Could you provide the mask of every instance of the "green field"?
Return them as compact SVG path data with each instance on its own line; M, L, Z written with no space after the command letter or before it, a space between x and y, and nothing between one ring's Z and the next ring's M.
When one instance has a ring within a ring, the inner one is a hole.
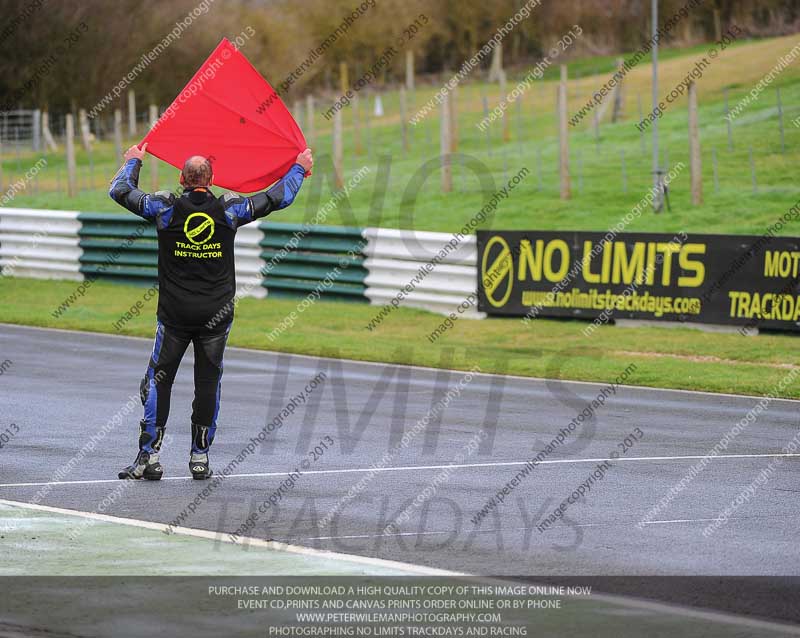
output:
M328 217L327 224L364 225L450 232L461 227L491 195L492 183L499 188L524 166L531 172L485 226L497 229L557 229L604 230L613 224L642 198L651 182L650 136L637 131L639 96L645 113L650 109L650 68L645 59L627 75L624 120L611 125L609 107L600 121L599 138L595 139L590 116L570 131L573 199L565 202L559 198L554 65L509 108L511 140L504 144L500 120L490 126L492 152L488 152L486 135L475 126L483 117L481 96L486 93L490 110L501 101L499 87L476 80L466 82L458 89L459 152L477 159L487 180L482 193L478 175L456 164L454 193L439 193L438 148L439 123L436 109L411 132L410 152L402 152L398 92L392 89L381 92L386 115L361 122L361 152L356 151L352 106L345 111L345 180L362 166L369 166L373 172L350 194L350 206L342 205ZM690 207L686 98L674 103L660 121L663 158L671 167L682 161L687 167L671 185L672 213L643 215L627 229L631 231L759 233L800 199L800 188L793 177L800 157L800 129L791 122L800 116L800 66L790 64L732 124L733 150L728 149L723 90L728 89L731 108L797 43L797 36L737 43L719 54L698 82L705 196L704 206ZM14 206L92 211L119 211L105 191L117 167L110 141L94 145L91 174L87 155L79 146L78 161L82 193L71 200L55 190L66 183L63 153L47 156L48 166L34 185L14 199ZM318 157L314 178L307 183L295 205L274 217L282 221L309 220L332 195L330 124L322 115L333 99L318 98L315 121L316 139L310 141ZM573 115L608 78L613 70L612 57L570 61L569 113ZM709 47L696 47L686 50L665 50L660 69L662 96L680 81ZM23 173L39 157L4 148L4 184ZM409 117L435 94L448 76L427 80L415 91ZM159 161L159 189L177 186L177 170ZM780 88L784 114L785 152L781 151L776 88ZM528 69L509 71L509 92ZM376 186L385 180L385 195L376 197L382 205L372 207ZM749 159L752 151L758 189L753 190ZM140 184L150 187L149 167L145 166ZM413 176L431 175L418 189L412 180ZM718 162L716 190L712 156L715 150ZM389 156L380 170L378 156ZM621 172L624 154L626 183ZM304 116L300 124L308 131Z
M234 346L312 355L466 370L478 365L482 372L591 381L611 381L633 362L637 367L626 383L635 385L761 395L776 391L777 384L800 366L800 356L794 336L774 335L707 334L694 329L601 327L589 338L582 334L585 322L538 319L525 328L517 319L460 320L433 344L427 338L443 321L440 315L401 307L372 332L364 328L378 308L370 305L320 301L298 314L295 324L272 342L266 335L298 307L298 300L273 298L267 300L243 299L229 343ZM142 314L117 331L113 325L142 295L143 288L95 282L77 304L57 319L51 313L76 289L77 283L0 278L0 297L14 301L0 306L0 322L148 337L153 337L155 301L148 302ZM800 399L800 384L796 379L777 395Z

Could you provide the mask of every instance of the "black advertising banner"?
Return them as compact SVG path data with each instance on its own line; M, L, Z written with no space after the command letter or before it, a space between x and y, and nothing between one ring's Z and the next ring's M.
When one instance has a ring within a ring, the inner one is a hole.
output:
M478 308L491 315L538 317L574 317L594 320L595 324L621 318L723 324L800 331L800 238L685 234L619 233L560 231L478 231Z

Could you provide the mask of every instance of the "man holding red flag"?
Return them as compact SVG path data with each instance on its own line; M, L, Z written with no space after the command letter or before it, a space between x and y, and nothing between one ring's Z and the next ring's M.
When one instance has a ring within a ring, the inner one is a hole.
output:
M219 408L224 349L232 323L236 294L234 240L238 227L287 207L293 202L314 161L309 148L297 155L296 162L280 180L264 192L248 197L229 192L218 198L209 190L214 181L211 162L203 156L193 156L186 160L180 178L184 191L179 198L169 191L146 194L138 188L139 173L147 147L145 142L140 150L135 144L124 155L125 162L112 181L109 193L113 200L135 214L156 225L159 251L158 266L159 296L155 342L148 368L139 388L145 416L140 423L139 452L134 463L118 473L120 479L160 480L164 470L158 459L170 406L171 388L180 363L189 343L193 343L195 392L191 425L192 443L189 467L194 479L208 479L213 473L209 466L208 453L215 436Z

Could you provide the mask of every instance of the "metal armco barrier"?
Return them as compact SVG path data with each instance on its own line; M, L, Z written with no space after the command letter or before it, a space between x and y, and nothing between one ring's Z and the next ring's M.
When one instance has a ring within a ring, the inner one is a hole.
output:
M485 316L477 311L477 262L475 236L468 236L458 239L451 234L378 228L368 228L363 232L368 241L365 265L369 272L367 279L367 295L372 303L378 305L387 304L401 292L405 294L401 305L426 309L437 313L448 314L461 308L460 316L478 318ZM425 270L436 258L439 262L429 271ZM444 252L448 253L438 259Z
M236 237L236 274L240 294L260 298L270 295L300 297L313 294L326 299L353 301L384 305L405 289L402 305L447 314L461 306L460 315L474 318L483 317L475 309L477 260L474 236L465 236L447 248L447 255L430 268L431 262L454 240L451 234L372 228L312 226L274 221L263 221L240 227ZM88 278L137 285L150 285L157 281L157 243L155 226L132 215L121 213L94 213L1 208L0 213L0 262L6 274L27 277L82 280Z
M79 246L78 233L81 225L77 212L65 211L33 210L13 208L1 208L0 213L0 265L3 275L8 276L55 279L83 280L80 270L78 261L82 251Z

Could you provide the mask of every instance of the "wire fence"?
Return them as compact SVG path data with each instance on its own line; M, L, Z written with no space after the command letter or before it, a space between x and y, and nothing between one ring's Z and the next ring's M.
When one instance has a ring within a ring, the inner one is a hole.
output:
M560 167L556 82L538 82L515 100L507 103L498 85L474 83L460 87L455 94L452 117L452 190L457 193L479 191L481 186L464 158L477 157L497 181L507 181L521 163L529 167L533 176L526 187L550 197L559 191ZM775 88L765 91L756 102L731 119L731 109L747 98L747 90L724 90L724 100L711 103L701 111L702 159L706 194L731 190L757 192L790 185L788 179L775 178L774 157L796 152L800 137L800 105L791 101L798 93ZM651 133L637 130L649 102L647 95L627 95L617 122L612 124L611 106L605 102L569 129L569 167L573 198L600 193L640 191L652 181L650 162ZM420 165L442 155L441 113L432 113L416 126L408 121L422 101L413 89L401 98L400 91L382 91L365 88L361 99L343 110L341 177L343 181L366 163L377 164L379 156L391 155L395 161L413 160ZM64 155L66 116L50 117L49 129L59 150L35 151L43 147L39 111L13 111L0 114L0 193L24 179L36 158L45 157L48 165L29 180L24 190L32 194L69 192L69 167ZM135 111L136 134L131 135L127 117L116 122L112 113L86 121L82 137L79 115L74 178L76 194L106 189L109 177L109 162L116 165L125 146L139 141L151 124L147 108ZM318 156L332 153L334 130L323 114L336 95L332 93L295 101L291 109ZM689 159L688 125L675 126L674 118L662 131L661 162L664 168ZM570 117L591 99L598 77L593 75L568 81L568 113ZM148 178L153 186L169 187L178 175L160 162ZM504 115L481 130L479 126L498 105L506 105ZM403 188L394 175L389 187ZM406 180L410 170L398 171ZM686 115L684 105L674 111Z

